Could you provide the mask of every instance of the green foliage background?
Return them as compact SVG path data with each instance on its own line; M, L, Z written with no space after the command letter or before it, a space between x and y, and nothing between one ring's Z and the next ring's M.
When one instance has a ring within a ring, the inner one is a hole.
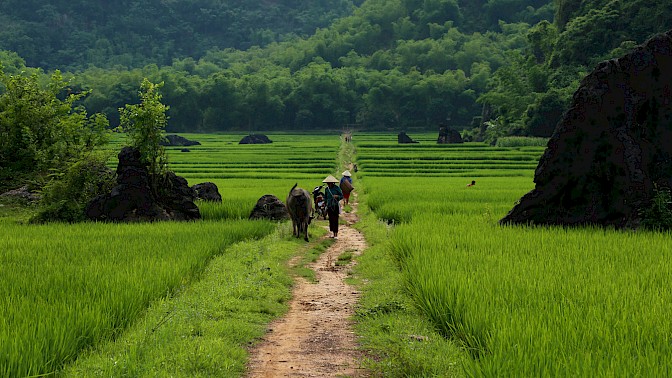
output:
M19 72L27 66L51 70L58 67L71 74L73 90L94 89L82 102L90 111L106 114L113 128L119 124L118 108L137 101L137 86L145 77L154 82L164 82L163 99L170 108L167 132L187 132L339 129L347 126L368 130L435 130L441 122L460 130L474 128L468 138L492 142L502 135L549 136L583 76L602 60L622 55L672 23L672 3L668 0L601 1L552 0L460 0L272 1L258 3L201 1L161 2L123 1L115 5L80 1L18 6L13 0L0 3L0 20L5 26L0 34L0 57L7 70Z

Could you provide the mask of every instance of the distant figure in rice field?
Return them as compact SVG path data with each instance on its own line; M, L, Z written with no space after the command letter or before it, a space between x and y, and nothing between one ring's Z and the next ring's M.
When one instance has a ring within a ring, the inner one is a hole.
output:
M476 183L473 179L470 184L467 185L467 187L470 187L475 186Z

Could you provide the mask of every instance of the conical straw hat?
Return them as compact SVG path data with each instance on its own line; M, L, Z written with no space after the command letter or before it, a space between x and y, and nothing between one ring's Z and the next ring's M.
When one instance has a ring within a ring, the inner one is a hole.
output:
M337 183L340 181L334 177L335 176L329 175L321 182L326 183Z
M343 172L342 175L345 176L349 176L347 177L351 176L351 174L349 170L347 170Z

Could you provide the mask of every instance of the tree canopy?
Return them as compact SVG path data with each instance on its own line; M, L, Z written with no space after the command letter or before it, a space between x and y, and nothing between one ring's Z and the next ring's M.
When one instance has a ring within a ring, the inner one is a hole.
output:
M0 53L0 62L19 73L27 65L49 70L55 64L64 64L74 89L88 94L77 101L91 111L104 113L113 127L120 123L118 108L139 101L137 88L144 78L163 83L162 99L169 108L167 132L341 128L345 124L369 130L418 128L433 129L443 122L462 130L491 120L488 138L478 129L471 137L479 140L510 134L549 135L581 78L599 61L619 55L671 24L672 11L670 1L636 0L626 2L619 0L580 1L570 0L460 0L272 1L262 2L167 1L75 2L35 4L36 13L9 0L0 4L0 20L6 21L0 44L8 51ZM280 12L286 16L276 23L261 21L273 19ZM63 24L73 26L61 34ZM329 9L329 17L319 13Z

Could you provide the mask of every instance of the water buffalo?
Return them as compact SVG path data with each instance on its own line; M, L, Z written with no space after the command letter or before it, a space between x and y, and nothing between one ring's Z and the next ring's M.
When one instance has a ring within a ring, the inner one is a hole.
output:
M305 241L308 241L308 226L311 220L312 206L310 195L305 189L297 188L297 184L295 184L290 191L286 202L288 211L290 215L293 225L293 235L298 238L303 232Z

